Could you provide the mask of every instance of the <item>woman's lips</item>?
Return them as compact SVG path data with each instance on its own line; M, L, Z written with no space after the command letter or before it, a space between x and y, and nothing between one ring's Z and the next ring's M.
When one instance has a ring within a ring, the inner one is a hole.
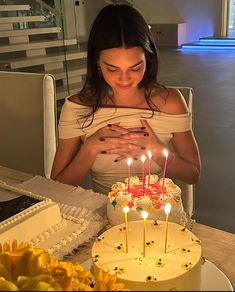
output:
M123 89L128 89L132 87L132 84L116 84L118 88Z

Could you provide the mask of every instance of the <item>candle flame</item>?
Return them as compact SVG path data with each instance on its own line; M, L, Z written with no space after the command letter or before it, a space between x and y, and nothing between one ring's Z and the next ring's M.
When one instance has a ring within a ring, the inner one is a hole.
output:
M124 206L126 207L123 207L123 211L124 213L128 213L130 209L128 206Z
M168 152L165 148L163 151L163 153L167 159L168 156Z
M164 211L166 215L170 215L169 214L171 210L171 204L169 203L167 203L164 208Z
M146 159L146 156L145 155L141 155L141 161L144 163Z
M148 217L148 212L147 211L143 211L141 212L141 216L143 219L147 219Z
M132 164L132 160L133 159L129 158L127 160L127 165L130 166Z
M149 149L148 152L148 157L150 161L152 157L152 153Z

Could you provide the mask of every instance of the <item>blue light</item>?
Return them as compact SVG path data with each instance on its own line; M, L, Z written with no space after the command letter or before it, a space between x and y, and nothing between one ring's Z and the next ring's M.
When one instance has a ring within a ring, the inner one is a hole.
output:
M201 43L202 42L216 42L214 43L219 42L223 42L227 43L228 42L233 42L231 43L235 42L235 38L231 38L223 39L224 38L218 39L220 38L216 39L215 38L213 39L208 39L202 38L204 39L199 39Z
M197 45L183 45L182 44L181 49L185 49L200 50L235 50L235 46L221 46L217 45L215 46L207 45L209 46L205 45L201 46Z

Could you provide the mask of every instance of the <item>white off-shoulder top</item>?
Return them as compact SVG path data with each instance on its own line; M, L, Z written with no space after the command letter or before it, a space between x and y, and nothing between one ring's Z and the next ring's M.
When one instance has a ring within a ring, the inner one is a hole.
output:
M94 115L94 120L90 126L81 128L85 120L80 118L91 111L90 107L71 102L67 97L62 109L59 124L59 139L66 139L81 136L83 141L85 142L86 138L94 134L97 130L110 124L120 122L120 126L129 128L134 127L141 127L140 119L146 119L160 140L162 142L167 146L175 132L184 132L190 130L192 127L191 113L176 115L171 115L159 112L154 112L154 114L151 118L152 111L148 109L124 108L101 107ZM125 159L118 162L113 162L118 155L110 154L98 154L92 167L91 172L91 178L93 182L93 190L99 192L106 194L109 192L112 184L118 181L123 181L127 176L128 170L127 163ZM139 175L141 178L142 168L142 163L140 160L134 161L131 166L131 175ZM151 164L151 173L161 176L162 170L157 163L153 161ZM85 122L85 125L89 124L91 117L89 120ZM78 170L83 165L78 165Z

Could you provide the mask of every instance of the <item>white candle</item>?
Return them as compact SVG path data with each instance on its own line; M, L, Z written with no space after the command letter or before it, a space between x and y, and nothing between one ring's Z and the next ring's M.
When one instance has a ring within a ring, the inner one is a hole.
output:
M148 188L150 184L150 179L151 165L152 153L149 149L148 152Z
M130 186L130 167L132 163L132 159L130 158L127 159L128 171L128 192L129 194Z
M167 244L168 228L168 217L170 213L171 209L171 204L169 203L167 203L164 208L164 211L166 215L166 225L165 240L165 254L167 251Z
M145 155L141 155L141 160L143 164L142 170L142 174L143 188L143 196L145 192L145 164L146 156Z
M126 253L128 253L128 222L127 213L129 212L130 208L127 206L123 207L123 208L125 223L125 227L126 243Z
M148 217L148 213L147 211L143 211L141 212L141 216L143 219L143 257L145 257L145 249L146 233L146 222Z

